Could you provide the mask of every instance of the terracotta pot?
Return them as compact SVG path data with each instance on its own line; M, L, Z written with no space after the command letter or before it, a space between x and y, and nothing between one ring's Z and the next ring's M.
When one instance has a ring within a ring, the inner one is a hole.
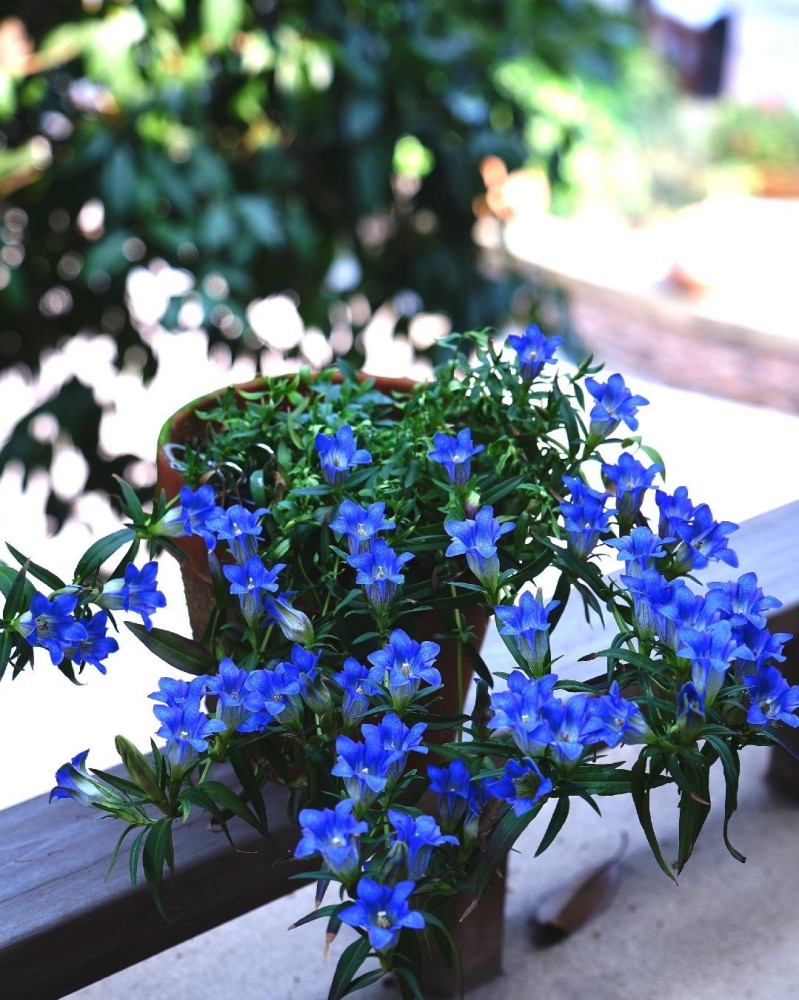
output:
M182 474L171 462L168 450L170 444L201 444L209 426L208 421L198 418L197 413L212 410L229 387L196 399L180 409L166 421L158 437L156 493L163 488L169 498L177 496L185 482ZM190 622L195 639L201 640L214 608L214 595L207 559L207 548L200 537L192 536L173 540L186 557L180 562ZM474 674L467 654L463 657L461 683L457 676L458 652L456 640L451 639L440 642L442 647L437 664L445 684L437 706L440 714L456 714L463 708L458 702L458 691L466 692ZM423 611L414 617L414 630L419 638L431 638L445 626L435 611ZM476 637L475 644L479 650L487 628L487 619L478 607L469 604L462 612ZM386 395L409 392L416 383L408 379L381 377L375 379L377 388ZM245 405L241 392L258 392L269 386L270 378L261 378L233 387L240 405ZM448 734L443 733L437 741L442 742Z

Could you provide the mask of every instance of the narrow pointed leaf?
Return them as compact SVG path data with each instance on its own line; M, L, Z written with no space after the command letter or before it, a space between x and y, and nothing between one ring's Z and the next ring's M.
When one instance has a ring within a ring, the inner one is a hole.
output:
M125 622L127 627L151 652L170 665L193 675L198 676L216 673L217 661L201 643L163 629L155 628L148 630L143 624L134 622Z

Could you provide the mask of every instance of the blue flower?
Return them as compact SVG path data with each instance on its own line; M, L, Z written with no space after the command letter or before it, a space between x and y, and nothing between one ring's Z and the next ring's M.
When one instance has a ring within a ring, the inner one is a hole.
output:
M748 676L743 679L751 701L747 714L747 723L759 728L780 721L792 728L799 728L799 717L795 714L799 708L799 685L789 686L787 681L778 668L769 665L760 667L755 676Z
M152 628L151 616L157 609L166 606L166 598L157 588L157 563L152 561L145 564L140 571L131 563L125 568L124 579L115 578L106 583L96 601L99 606L109 610L122 609L129 612L139 614L148 630Z
M79 643L85 642L90 638L85 623L76 621L73 614L79 597L73 593L56 594L52 600L37 592L32 598L29 610L20 616L15 626L16 631L32 646L38 645L47 649L54 665L60 664L67 654L67 650L75 649Z
M749 651L734 636L730 621L723 620L715 623L704 630L685 628L680 630L679 635L681 642L677 649L677 655L691 660L692 682L702 695L706 708L711 706L723 684L728 669L732 661L740 656L747 656Z
M518 606L498 606L494 608L496 617L503 623L500 634L514 636L517 649L534 674L539 675L544 672L549 651L549 615L561 602L552 601L544 605L540 588L534 597L528 590L521 594Z
M557 675L551 674L532 680L519 670L514 670L508 678L508 687L507 691L492 693L491 704L494 714L487 724L488 729L509 729L513 740L525 756L541 756L552 740L553 735L549 724L542 714L543 708L551 702L558 706L562 703L552 693L558 679Z
M396 713L388 712L378 724L363 724L361 730L367 744L388 754L386 775L391 781L400 775L404 770L409 752L428 753L428 748L422 743L423 735L427 727L425 723L417 723L410 727L406 726Z
M412 881L399 882L393 887L382 885L365 875L359 882L357 888L357 902L339 912L338 917L349 926L366 929L371 946L378 952L385 952L395 947L398 942L401 929L405 927L420 930L426 925L424 915L419 911L411 910L407 901L416 886Z
M625 451L615 465L602 464L602 473L615 487L618 514L620 523L631 524L635 516L640 510L645 491L651 487L655 475L664 471L664 467L660 464L654 463L647 468Z
M294 607L288 593L280 593L274 598L268 594L262 594L262 603L267 619L277 624L284 636L290 641L306 645L312 644L315 639L314 627L309 617L302 611Z
M369 680L370 670L354 658L349 656L344 662L342 672L333 675L333 679L344 691L341 710L345 724L351 726L360 721L368 709L372 697L380 694L380 689Z
M473 456L484 450L484 445L474 445L471 439L471 431L467 427L457 432L457 436L451 436L440 432L433 435L433 442L434 448L428 454L428 458L437 463L443 465L451 482L457 485L463 485L468 481L470 474L470 461Z
M320 853L330 870L345 883L349 883L356 877L360 870L359 836L368 832L369 827L366 822L356 820L353 815L354 803L351 799L343 799L332 809L304 809L299 812L299 820L302 836L295 849L294 858L303 858L315 853Z
M492 588L496 586L499 575L499 561L497 551L497 542L502 535L514 530L515 524L511 522L500 523L493 515L493 507L487 506L478 511L474 520L455 521L449 520L444 523L444 529L453 539L445 553L447 557L464 554L471 571L485 587Z
M509 345L517 352L520 372L523 379L531 381L539 376L545 364L554 363L556 350L564 341L559 337L546 337L537 325L532 324L527 327L522 335L510 335L507 340Z
M208 737L226 730L226 725L221 719L211 718L200 710L200 698L190 698L181 704L156 704L152 710L161 724L156 734L166 739L165 756L174 766L185 767L197 759L200 753L208 749Z
M106 674L106 667L102 661L108 656L120 648L116 639L107 635L107 611L100 611L90 619L83 619L81 623L86 629L86 638L63 648L64 656L72 660L89 663L96 667L102 674Z
M672 495L663 490L657 490L655 497L659 513L658 533L662 539L681 537L681 530L686 530L691 523L694 516L695 509L688 496L687 487L681 486L676 489Z
M370 550L349 556L348 563L357 571L356 583L365 586L367 598L374 607L382 607L390 603L394 596L398 587L404 582L403 566L414 557L412 553L403 553L399 555L381 538L375 538Z
M244 564L229 564L222 567L223 573L230 583L230 594L238 596L242 614L249 623L258 622L263 612L263 599L266 594L275 593L279 588L277 578L280 572L285 568L285 564L279 563L270 569L265 566L259 556L253 555L248 558Z
M324 676L318 665L320 654L306 650L300 644L295 644L292 648L290 656L290 663L284 661L282 665L286 670L287 674L293 675L295 671L300 685L300 694L307 705L314 713L321 716L330 710L332 703L332 699L324 681Z
M463 761L457 758L448 765L441 767L430 765L427 770L430 789L438 795L438 809L444 829L452 830L466 813L469 797L469 792L472 775Z
M245 682L246 691L245 706L253 716L237 728L242 732L259 731L274 720L285 727L298 729L301 723L299 695L301 691L301 685L297 669L291 664L284 662L277 664L274 670L260 669L252 671Z
M368 451L357 448L352 428L346 425L337 430L333 437L322 433L317 434L315 441L315 447L320 457L323 476L327 482L333 485L341 484L347 479L352 468L360 464L369 464L372 459Z
M782 606L782 602L772 596L766 596L757 584L756 574L751 572L743 575L737 581L717 582L708 583L707 605L713 610L717 611L735 627L741 627L748 623L758 628L763 628L766 624L765 612Z
M416 642L400 628L391 633L388 644L382 649L369 654L367 658L374 665L369 675L370 680L389 689L393 707L398 710L405 708L412 700L422 681L433 686L439 686L441 682L441 674L432 664L440 651L440 645L430 641Z
M671 539L663 539L656 535L647 526L640 526L632 529L629 535L608 541L608 545L617 549L619 558L625 565L625 572L631 576L640 575L644 570L653 568L652 564L656 560L663 558L666 554L666 550L663 546L665 541L671 541Z
M589 700L587 707L588 716L584 732L593 741L600 741L612 748L621 743L629 745L648 742L651 732L647 723L637 704L620 696L618 683L614 681L607 694Z
M694 510L692 519L686 524L675 526L675 533L684 544L677 547L674 556L685 570L705 568L711 559L721 561L732 567L738 567L738 558L734 551L729 549L727 536L738 529L738 525L728 521L716 522L708 505L700 504Z
M634 432L638 427L638 421L636 417L638 407L647 405L648 401L644 397L632 394L625 384L623 377L619 374L612 374L606 383L601 383L591 377L586 378L585 385L596 402L590 413L589 436L598 440L603 439L615 430L622 421Z
M525 758L520 762L512 759L507 761L502 777L485 781L486 789L491 795L506 802L512 806L515 815L521 816L530 811L539 801L552 792L553 786L551 779L544 776L535 762L529 758Z
M339 505L336 516L330 523L330 528L335 532L348 538L349 549L352 555L366 551L371 547L371 543L380 531L392 530L396 527L395 522L385 519L385 503L373 503L366 509L347 498Z
M357 742L344 735L339 735L336 740L337 759L330 773L342 778L348 795L354 802L368 805L385 789L389 779L389 768L395 756L373 740L365 742Z
M224 514L223 509L216 504L214 488L208 484L199 487L197 491L192 491L187 485L181 488L179 499L183 526L186 536L197 535L203 539L209 551L214 550L216 543L216 534L210 523L214 519Z
M387 816L396 833L398 842L407 845L407 863L408 877L414 881L418 881L426 874L433 848L447 844L458 845L458 840L455 836L443 834L432 816L422 815L415 817L396 809L389 809Z
M673 586L655 569L647 569L637 576L621 575L620 580L626 586L634 601L634 618L639 635L645 637L664 636L670 632L665 623L662 610L671 603L673 595Z
M597 742L590 725L590 714L587 710L588 698L587 694L577 694L570 698L565 704L554 698L543 705L541 712L544 719L549 725L552 732L552 738L548 747L549 752L557 764L568 771L574 767L582 755L584 746Z
M223 721L228 729L235 729L245 718L248 712L245 706L246 688L246 681L249 675L247 671L239 668L230 658L226 657L220 661L218 673L207 679L207 691L218 698L216 714Z
M71 761L59 768L55 775L56 786L50 792L49 801L62 798L71 798L80 804L86 806L90 805L94 801L102 798L102 786L88 772L85 763L89 750L85 750L73 757Z
M593 551L601 535L608 531L612 512L605 510L608 493L600 493L590 488L581 480L575 477L564 476L562 480L571 493L571 500L561 502L560 509L563 516L570 546L578 556L586 557Z
M253 512L241 505L234 505L226 510L218 507L216 513L208 518L208 525L219 541L225 541L235 560L239 563L243 563L258 552L258 542L263 530L261 518L268 513L268 508L257 508Z

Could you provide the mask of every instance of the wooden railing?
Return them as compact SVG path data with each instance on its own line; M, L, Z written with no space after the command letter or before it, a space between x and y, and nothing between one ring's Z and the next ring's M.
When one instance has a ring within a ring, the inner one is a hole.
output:
M5 1000L54 1000L293 891L298 885L288 876L302 869L290 859L299 832L286 815L285 791L277 786L266 791L272 841L267 841L244 824L233 821L231 831L238 850L233 851L223 835L209 832L206 818L198 814L176 830L177 873L164 890L170 922L158 919L146 887L131 887L125 849L108 881L103 881L119 828L117 822L99 821L96 812L65 800L50 806L45 795L0 812L0 996ZM733 538L742 573L754 569L765 592L779 597L785 605L770 619L772 629L799 635L799 501L747 521ZM577 603L566 611L555 637L562 673L583 676L571 668L582 654L602 647L602 631L588 629ZM775 751L770 776L784 790L799 796L799 764L782 750ZM783 667L793 683L799 683L799 639L787 646L788 660ZM506 653L495 633L490 633L482 654L490 664ZM727 573L717 567L702 574L706 579L723 578ZM501 947L487 928L483 938L487 947ZM582 663L586 677L594 671L589 663ZM469 919L480 921L480 909Z

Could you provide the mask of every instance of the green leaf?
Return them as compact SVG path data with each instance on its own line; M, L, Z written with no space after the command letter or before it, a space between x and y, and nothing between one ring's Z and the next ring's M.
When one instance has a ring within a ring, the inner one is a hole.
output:
M339 904L329 904L318 909L310 912L293 923L289 929L291 930L315 920L333 916L343 905Z
M647 779L647 757L644 750L631 769L632 789L632 795L639 821L655 858L662 871L672 880L676 883L677 879L664 860L653 826L649 804L650 786Z
M264 828L268 828L268 820L261 788L252 769L249 758L243 750L237 749L230 752L229 759L236 775L242 786L243 790Z
M551 845L563 826L568 816L570 808L570 801L569 797L564 795L558 799L547 829L535 853L536 858L542 854Z
M136 888L138 884L138 871L139 859L144 839L148 832L148 828L143 828L136 837L131 847L129 858L129 873L132 886Z
M214 50L218 51L227 47L234 36L242 28L246 11L246 5L244 0L200 0L200 27L208 43Z
M156 628L149 630L141 623L125 622L127 627L145 646L149 650L165 662L192 675L198 676L215 673L217 667L217 661L202 644L195 640L180 636L167 630Z
M123 510L131 520L138 524L142 523L145 519L145 514L141 503L134 489L123 479L119 476L113 476L122 495L123 506Z
M129 528L123 528L99 539L90 546L80 559L75 569L74 578L76 582L82 582L96 575L105 561L113 555L117 550L135 539L135 532Z
M725 845L732 856L743 864L747 858L731 844L728 834L729 822L738 805L737 795L740 772L740 763L737 751L731 747L722 739L713 735L705 735L706 741L713 747L722 763L725 779L726 788L725 801L725 815L723 829L723 837Z
M475 897L478 902L485 893L495 873L520 835L539 813L544 802L539 802L532 809L520 816L511 811L507 813L494 829L482 854L475 875Z
M29 607L33 589L26 578L28 568L28 564L24 563L21 569L17 574L9 591L4 608L4 616L7 620L11 620Z
M6 543L8 549L17 561L22 565L27 564L27 568L28 574L46 585L53 591L59 590L63 589L66 585L60 578L46 569L38 565L25 556L9 543Z
M341 955L335 971L328 996L328 1000L340 1000L349 993L353 979L370 952L370 945L367 937L360 937L347 947Z
M143 868L147 884L159 913L164 919L168 920L163 901L161 889L163 881L163 871L165 863L170 863L172 851L172 818L165 818L156 822L149 830L145 838L142 856Z
M425 1000L417 977L411 969L401 966L394 966L396 967L392 970L398 979L403 980L400 984L403 1000L407 997L411 997L415 1000ZM402 988L403 982L407 989Z
M198 786L199 790L210 795L213 800L231 813L239 817L264 836L270 836L267 828L247 807L237 794L221 782L213 781L204 781Z

